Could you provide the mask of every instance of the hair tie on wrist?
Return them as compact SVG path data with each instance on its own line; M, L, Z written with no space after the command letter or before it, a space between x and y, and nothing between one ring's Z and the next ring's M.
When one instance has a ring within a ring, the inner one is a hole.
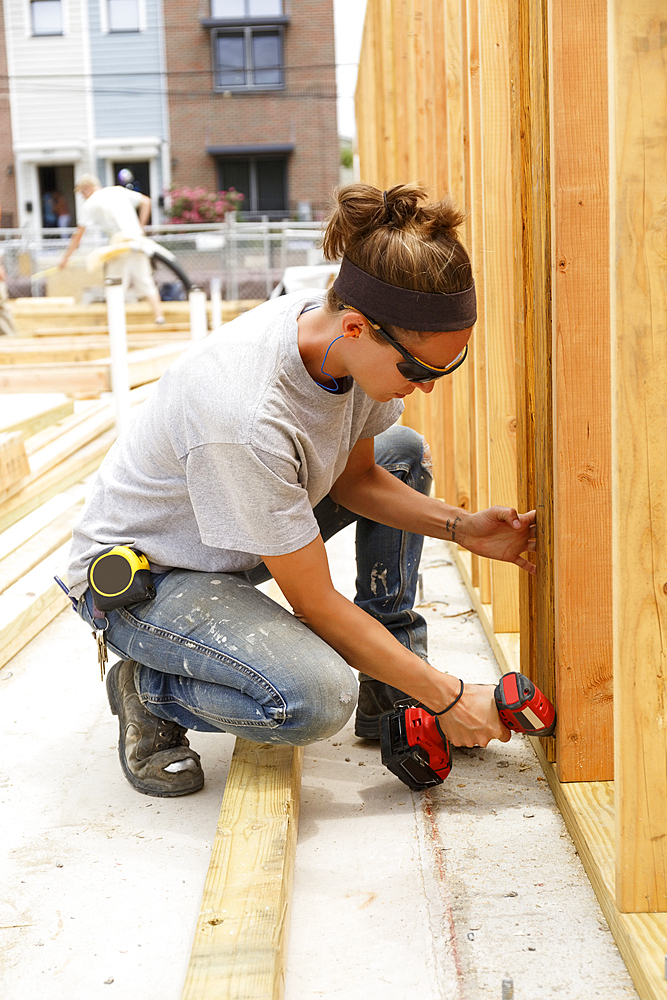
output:
M460 690L458 694L448 707L441 711L442 712L434 713L438 716L444 714L454 707L463 695L464 687L464 683L463 679L460 679Z

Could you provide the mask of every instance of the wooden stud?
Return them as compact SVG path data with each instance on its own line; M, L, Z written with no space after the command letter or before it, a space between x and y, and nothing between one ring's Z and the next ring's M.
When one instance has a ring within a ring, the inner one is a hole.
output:
M665 85L665 14L662 0L611 0L609 7L611 48L610 63L612 140L611 151L611 233L613 457L613 578L616 829L616 899L621 912L667 911L667 652L664 639L667 629L667 444L665 429L667 390L667 289L665 263L667 224L664 166L667 161L667 89Z
M489 503L517 506L515 367L513 286L512 205L513 197L511 160L508 0L479 0L480 34L482 142L482 163L484 194L484 246L485 324L487 344L488 417L491 446L489 454ZM495 561L491 565L494 626L500 632L518 631L518 579L515 567Z
M237 738L227 781L182 998L186 1000L280 1000L284 992L285 963L298 821L303 748L255 743Z

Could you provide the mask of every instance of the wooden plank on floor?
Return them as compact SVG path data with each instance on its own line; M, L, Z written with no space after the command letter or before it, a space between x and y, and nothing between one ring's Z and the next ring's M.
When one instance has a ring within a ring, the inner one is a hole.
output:
M299 809L303 748L255 743L237 738L224 795L189 966L181 1000L279 1000L283 997L287 939Z

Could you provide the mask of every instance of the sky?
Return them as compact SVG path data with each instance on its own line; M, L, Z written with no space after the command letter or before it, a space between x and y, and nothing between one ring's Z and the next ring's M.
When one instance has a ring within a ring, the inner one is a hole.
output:
M338 111L338 130L340 135L353 137L355 132L354 111L354 95L366 4L366 0L333 0L334 4L335 45L337 69L336 73L338 93L337 107Z

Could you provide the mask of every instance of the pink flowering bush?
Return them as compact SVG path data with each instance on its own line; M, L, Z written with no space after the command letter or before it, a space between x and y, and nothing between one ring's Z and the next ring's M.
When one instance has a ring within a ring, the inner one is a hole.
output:
M189 224L223 222L227 213L236 211L244 199L244 195L230 187L228 191L210 192L203 188L180 187L172 189L168 192L170 205L165 205L165 213L171 222L177 224Z

